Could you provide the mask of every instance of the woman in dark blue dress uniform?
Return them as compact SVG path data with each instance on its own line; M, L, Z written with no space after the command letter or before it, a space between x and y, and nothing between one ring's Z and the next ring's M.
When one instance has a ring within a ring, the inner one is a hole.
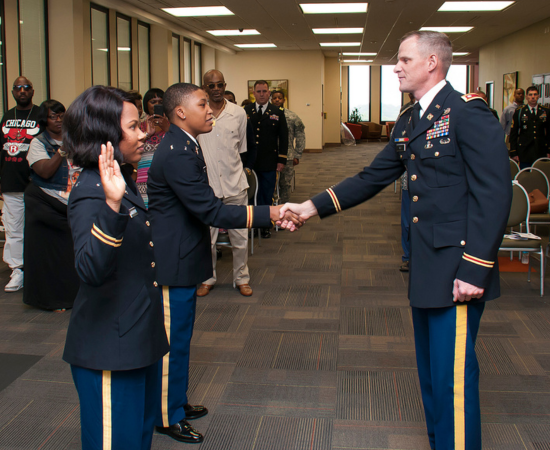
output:
M113 88L94 85L79 96L69 108L64 118L63 131L64 148L73 162L84 168L70 196L68 214L74 245L76 270L81 281L70 320L63 359L70 363L74 381L80 400L83 450L150 450L158 398L158 362L169 348L164 328L162 306L155 276L151 231L146 209L134 182L124 169L140 161L145 135L140 129L137 109L126 92Z

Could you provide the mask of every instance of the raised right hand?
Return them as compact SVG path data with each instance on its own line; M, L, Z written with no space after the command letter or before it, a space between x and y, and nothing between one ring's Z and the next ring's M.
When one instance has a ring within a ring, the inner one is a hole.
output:
M109 141L106 145L102 145L98 163L100 175L106 199L106 202L117 214L120 210L120 205L126 189L126 183L120 171L119 163L114 158L114 150L112 145Z

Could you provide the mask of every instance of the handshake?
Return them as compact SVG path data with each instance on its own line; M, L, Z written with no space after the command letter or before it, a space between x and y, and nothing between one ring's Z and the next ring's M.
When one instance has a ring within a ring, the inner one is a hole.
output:
M291 203L287 203L283 205L273 206L270 207L270 217L277 225L284 229L287 229L292 232L300 228L306 221L308 219L318 214L316 207L311 200L305 202L300 204Z

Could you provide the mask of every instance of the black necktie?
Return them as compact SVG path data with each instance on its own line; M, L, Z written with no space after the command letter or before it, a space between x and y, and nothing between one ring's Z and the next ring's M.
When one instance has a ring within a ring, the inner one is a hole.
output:
M263 115L262 114L262 105L259 105L258 112L259 116Z
M418 101L413 107L411 118L412 129L414 130L420 119L420 111L421 107Z

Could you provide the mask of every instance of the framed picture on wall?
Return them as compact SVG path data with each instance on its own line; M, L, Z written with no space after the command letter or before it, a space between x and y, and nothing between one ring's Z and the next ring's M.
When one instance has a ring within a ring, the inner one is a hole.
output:
M288 108L289 103L288 90L288 80L265 80L268 84L269 89L272 93L276 91L282 91L285 96L284 108ZM256 80L248 80L248 98L251 102L255 102L255 98L253 93Z
M510 73L503 74L503 103L502 107L504 108L510 105L514 102L514 93L517 88L518 80L518 71Z

